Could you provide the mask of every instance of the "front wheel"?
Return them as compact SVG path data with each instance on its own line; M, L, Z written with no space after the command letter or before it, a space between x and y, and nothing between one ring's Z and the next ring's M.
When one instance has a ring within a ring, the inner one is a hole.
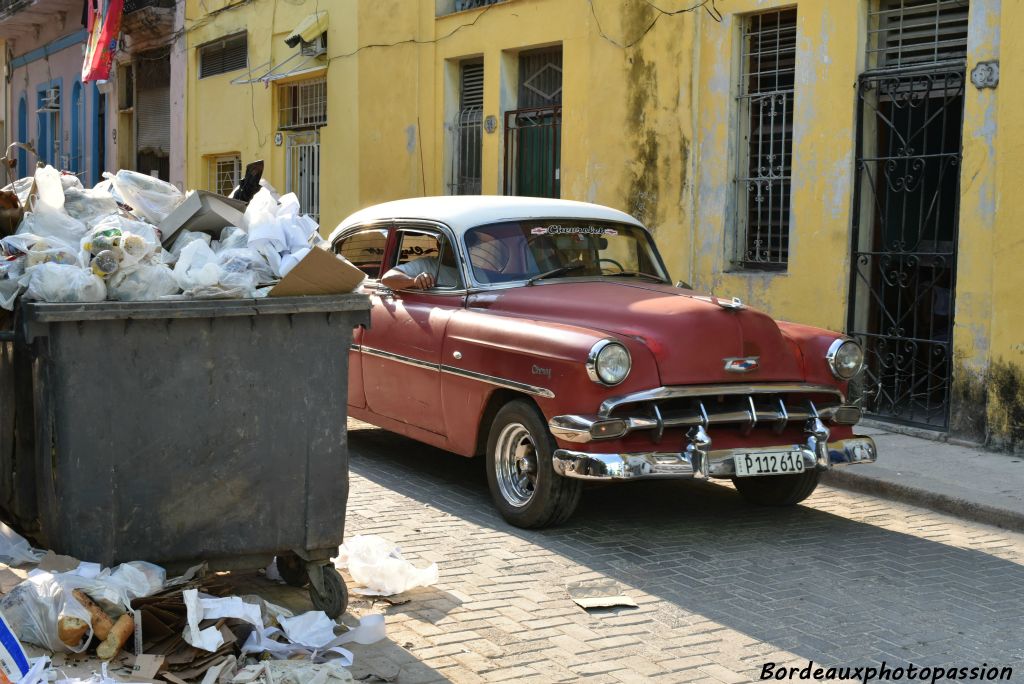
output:
M806 471L800 474L734 478L732 480L739 493L748 501L755 504L767 506L792 506L804 500L812 494L819 482L820 472L816 469Z
M581 482L557 476L552 467L551 458L555 445L542 417L534 406L526 401L516 400L507 404L499 410L490 428L486 453L488 481L493 501L501 514L510 524L523 528L540 528L561 523L570 517L579 503L581 491Z

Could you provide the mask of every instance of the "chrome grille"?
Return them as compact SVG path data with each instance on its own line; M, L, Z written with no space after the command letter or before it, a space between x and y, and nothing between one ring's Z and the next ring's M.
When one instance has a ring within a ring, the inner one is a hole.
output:
M688 393L686 388L677 388L683 396L672 396L672 388L666 388L665 396L644 397L638 394L633 401L615 402L608 412L602 411L602 418L627 420L629 432L640 430L654 430L656 442L667 429L702 427L730 427L746 435L755 429L769 429L778 434L792 426L803 429L808 420L818 417L827 420L832 418L836 410L843 405L843 395L837 390L818 388L791 391L756 388L707 387L704 392Z

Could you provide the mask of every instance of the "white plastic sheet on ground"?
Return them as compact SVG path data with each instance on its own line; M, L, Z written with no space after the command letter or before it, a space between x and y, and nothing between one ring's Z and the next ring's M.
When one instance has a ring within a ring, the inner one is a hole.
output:
M335 561L336 568L347 568L354 581L362 587L352 588L352 593L367 595L379 595L386 596L401 593L417 587L434 585L438 580L438 568L435 562L424 568L418 568L403 558L398 547L385 539L376 535L357 535L344 543L339 549L339 554Z
M38 563L47 552L32 547L27 540L4 523L0 521L0 561L8 565L15 566L27 563Z
M183 592L183 598L187 612L187 624L183 636L190 645L203 650L214 652L224 643L223 637L218 629L212 626L201 630L199 626L203 620L211 619L230 618L241 619L253 625L257 631L264 629L260 606L244 602L238 597L219 598L200 596L197 590L190 589Z
M313 663L334 662L345 667L351 666L354 660L353 654L342 646L350 642L366 645L376 642L386 637L385 616L379 614L363 616L359 625L326 643L321 643L322 635L319 627L309 627L320 622L319 615L309 620L309 624L299 624L293 631L297 638L317 641L320 645L275 640L271 637L282 636L287 640L287 633L276 627L254 630L242 647L242 654L253 653L268 653L273 659L286 660L298 655L308 657ZM297 620L304 616L298 616L292 620ZM329 619L321 612L324 619Z

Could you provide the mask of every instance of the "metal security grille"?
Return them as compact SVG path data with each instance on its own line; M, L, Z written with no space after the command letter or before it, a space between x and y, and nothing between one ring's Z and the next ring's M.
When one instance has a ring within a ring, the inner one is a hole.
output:
M230 195L241 180L241 160L239 155L224 155L208 158L208 173L210 181L210 191L226 196Z
M44 90L39 97L39 106L37 110L41 125L41 144L39 148L43 153L43 160L53 165L62 166L62 136L61 99L62 95L60 86L53 86Z
M738 230L735 245L734 265L744 269L785 270L788 261L792 156L792 143L797 10L789 9L748 16L743 26L740 85L738 99L740 130L737 181Z
M481 194L481 165L483 106L483 83L484 71L482 62L461 63L460 76L460 110L453 125L454 151L453 176L449 187L452 194Z
M327 111L326 78L320 77L281 86L279 92L279 127L283 129L309 128L322 126L327 123Z
M869 64L878 67L902 67L921 63L960 60L966 58L968 14L969 6L967 0L887 0L878 4L869 12L868 51Z
M319 202L320 194L320 154L319 135L317 131L289 134L287 138L286 161L286 192L295 192L299 200L301 211L318 221L320 212Z
M212 42L199 47L200 72L199 77L204 78L242 69L247 67L247 34L241 33Z
M560 159L562 108L562 48L526 52L520 55L518 101L519 109L505 112L504 128L505 132L504 194L556 198L560 197Z
M879 67L860 76L858 87L859 111L848 332L864 345L867 367L850 392L872 416L885 420L943 430L948 429L952 351L952 337L957 249L965 69L962 38L954 51L947 34L929 29L931 43L910 40L922 35L920 24L906 20L909 5L922 12L925 6L966 17L967 2L913 2L909 0L887 0L872 15L875 38L901 15L904 36L894 29L885 33L887 43L894 51L878 53ZM913 43L916 62L907 67L909 45ZM966 35L966 25L956 29ZM930 26L949 26L941 21ZM869 52L878 44L868 43Z

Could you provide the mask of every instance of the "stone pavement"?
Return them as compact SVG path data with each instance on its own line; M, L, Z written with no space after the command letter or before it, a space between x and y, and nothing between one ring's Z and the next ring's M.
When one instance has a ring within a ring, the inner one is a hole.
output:
M952 514L959 517L1024 533L1024 456L993 452L967 446L941 442L889 431L878 427L857 427L856 432L872 436L879 448L879 459L875 464L836 469L827 474L823 481L833 486L884 497Z
M373 532L399 544L408 558L419 564L436 560L440 568L439 585L409 592L407 604L374 607L386 613L399 684L433 681L756 682L766 662L802 667L810 660L829 666L905 665L1010 666L1024 678L1024 640L1020 635L1024 604L1024 535L859 493L822 486L802 507L767 510L742 503L730 486L697 482L648 482L589 488L578 513L563 527L539 531L512 529L492 509L480 460L467 460L350 420L352 486L345 535ZM571 602L564 584L588 578L613 578L640 607L586 612Z

